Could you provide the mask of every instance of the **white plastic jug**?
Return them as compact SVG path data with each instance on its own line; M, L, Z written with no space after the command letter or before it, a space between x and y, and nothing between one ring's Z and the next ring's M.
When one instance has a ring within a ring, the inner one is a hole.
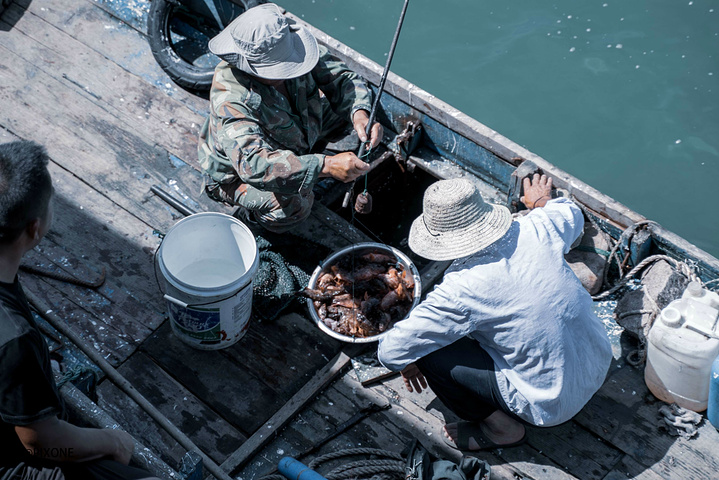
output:
M704 289L696 282L691 282L681 298L670 303L657 318L649 333L645 379L647 386L656 397L668 403L676 403L685 408L698 412L706 410L707 406L712 361L719 355L719 295Z

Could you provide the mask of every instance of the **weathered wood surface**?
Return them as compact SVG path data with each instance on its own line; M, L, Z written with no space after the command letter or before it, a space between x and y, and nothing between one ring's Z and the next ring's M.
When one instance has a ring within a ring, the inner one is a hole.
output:
M51 2L47 0L16 0L15 3L35 15L101 54L109 61L137 76L166 95L180 101L194 112L203 117L208 113L206 100L177 87L167 75L152 59L152 54L143 30L139 32L131 25L121 20L118 12L106 7L93 0L60 0ZM140 1L148 6L149 1ZM120 2L111 2L119 6Z
M243 434L223 420L208 404L196 397L156 364L145 354L138 352L120 367L119 372L132 383L139 392L144 396L199 447L216 462L220 463L241 445L246 438ZM146 413L113 384L105 381L99 389L100 406L107 409L121 424L127 425L128 431L147 445L165 445L161 451L167 464L177 466L185 450L152 420Z
M589 403L576 418L576 422L609 444L632 457L636 462L668 479L692 479L711 478L719 469L719 459L715 453L719 440L719 432L707 422L703 423L696 437L688 440L677 437L672 437L658 429L659 421L658 410L662 403L655 400L644 384L642 371L628 365L622 361L614 361L604 385Z
M35 11L46 12L50 9L76 8L77 2L55 2L41 0L31 2L30 9L26 11L14 5L6 13L4 19L14 23L14 30L22 33L23 49L5 44L15 52L21 52L27 61L37 66L48 65L43 72L61 82L73 84L88 100L102 107L127 125L133 125L144 138L151 139L178 157L190 159L196 157L196 142L202 117L192 112L184 105L171 97L157 94L157 89L113 62L108 62L106 57L63 31L50 25L43 19L35 15ZM52 58L52 68L47 62Z
M150 228L65 170L52 163L49 165L55 189L53 225L48 235L35 250L26 257L25 263L87 279L95 279L105 270L107 279L101 288L94 290L21 272L23 284L41 296L82 335L104 354L114 366L127 358L164 318L164 306L159 300L152 267L152 255L159 239L153 235Z
M171 183L175 189L194 194L200 190L200 178L196 171L180 160L173 151L194 157L194 140L191 135L167 136L159 132L178 130L177 124L165 125L154 132L144 123L154 123L102 101L105 97L90 95L81 84L69 80L89 75L55 64L58 54L66 64L61 55L23 32L13 30L14 35L0 35L0 45L5 67L0 73L0 99L7 108L4 127L22 138L37 138L38 132L42 132L41 140L53 138L47 147L54 160L146 223L165 230L179 217L151 194L148 188L154 183ZM122 78L148 95L155 95L156 90L137 77L121 69L102 79L111 85L114 77ZM26 12L13 28L30 28L32 14ZM162 107L157 115L168 121L177 111ZM63 33L54 43L72 43L72 38ZM160 95L156 104L163 107L169 97ZM58 111L64 112L47 122L47 114ZM88 58L100 55L93 51L86 51ZM46 30L55 34L59 31L48 25ZM99 69L95 76L102 77L106 69ZM106 61L103 57L96 61Z
M231 473L236 469L242 467L248 461L280 431L292 419L296 416L297 412L330 383L350 362L350 358L347 353L341 351L323 367L307 382L278 410L260 427L254 433L249 439L221 465L224 470ZM352 346L347 349L355 351L359 349Z
M694 479L715 478L715 452L719 434L710 426L702 425L699 436L691 440L676 439L658 431L656 417L657 402L646 401L646 388L639 388L642 384L639 372L625 365L620 368L615 364L603 388L575 420L556 427L530 429L528 444L519 448L503 449L478 455L493 465L493 478L574 479L603 479L614 480L620 478L655 479ZM379 403L388 401L393 404L392 410L378 414L363 421L361 426L374 432L370 437L358 437L356 433L343 436L333 443L333 450L364 445L363 439L371 438L371 444L395 451L401 451L396 439L419 438L434 454L457 459L459 454L444 445L439 436L444 422L457 420L428 392L418 395L405 392L401 380L396 378L370 388L362 388L351 372L346 374L300 416L276 442L270 444L256 460L239 473L241 477L248 478L269 471L281 456L300 452L312 443L302 441L295 430L307 429L300 420L301 416L318 415L328 421L332 416L343 415L347 417L368 401ZM324 448L315 455L327 452Z
M67 383L60 388L59 392L63 399L67 410L71 418L82 418L87 425L97 428L123 429L123 424L119 423L106 412L100 408L71 383ZM148 471L159 478L177 478L177 472L170 467L151 450L135 438L135 443L131 461L136 462L138 466Z
M169 323L162 326L140 348L198 397L202 398L224 418L248 437L288 401L312 376L315 372L329 361L339 350L340 344L326 336L307 320L292 314L278 317L274 322L260 322L251 318L251 325L247 335L232 347L219 351L198 351L184 344L170 331Z
M23 275L23 283L65 317L147 396L217 461L224 461L339 351L341 345L325 337L303 316L289 313L272 322L253 322L250 332L233 348L219 352L200 352L183 345L163 323L165 306L154 279L152 257L159 240L152 230L165 231L181 216L151 194L148 187L157 182L198 210L222 208L198 196L201 180L196 168L195 139L207 102L173 87L153 60L143 36L110 3L87 0L20 0L0 19L0 107L0 142L22 137L46 143L52 158L51 170L57 191L55 227L27 261L86 278L107 270L107 283L95 292L37 277ZM656 404L648 403L640 371L615 361L603 388L571 423L548 429L531 429L528 445L479 454L493 465L494 479L699 479L711 478L719 468L716 455L719 433L703 424L698 437L689 441L672 438L656 430ZM415 436L435 454L457 460L460 456L440 440L443 422L455 420L430 392L417 395L406 393L399 377L364 389L349 372L306 406L283 431L243 468L239 475L246 480L269 470L282 455L302 452L370 402L392 402L393 409L369 417L321 449L318 454L345 447L374 446L398 452ZM518 155L538 162L536 157L448 107L415 87L402 92L403 80L390 76L390 93L407 104L413 95L428 101L429 135L439 135L441 125L458 124L456 141L469 139L503 159ZM184 451L112 385L104 381L100 388L101 404L121 422L136 429L136 434L175 466ZM294 233L333 249L368 238L326 208L317 205L309 221ZM590 207L630 222L641 218L551 166L545 169L573 188ZM501 181L512 169L501 164L483 177ZM376 65L358 65L372 80L378 78ZM487 163L494 154L482 154Z

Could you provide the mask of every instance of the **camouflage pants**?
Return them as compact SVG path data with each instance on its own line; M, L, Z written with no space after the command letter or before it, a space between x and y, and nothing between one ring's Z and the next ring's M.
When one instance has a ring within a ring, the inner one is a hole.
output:
M290 230L309 216L315 195L311 192L306 197L298 194L282 194L258 189L242 182L238 179L230 183L221 184L209 179L204 190L211 199L239 207L245 210L243 213L247 215L252 214L257 222L267 230L278 233L282 233Z

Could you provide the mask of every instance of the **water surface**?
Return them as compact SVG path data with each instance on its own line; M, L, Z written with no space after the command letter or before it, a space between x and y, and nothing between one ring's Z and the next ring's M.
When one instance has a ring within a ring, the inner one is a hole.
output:
M550 3L527 0L510 1L411 0L391 70L643 215L660 223L713 255L719 257L719 2L710 0L594 1L564 0ZM277 0L286 9L383 65L403 2L399 0Z

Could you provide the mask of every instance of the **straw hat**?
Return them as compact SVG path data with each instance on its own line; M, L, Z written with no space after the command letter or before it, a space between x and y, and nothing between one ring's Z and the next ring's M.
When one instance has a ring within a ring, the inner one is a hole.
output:
M415 253L431 260L452 260L476 253L498 240L508 231L512 222L511 214L506 207L486 203L473 183L466 179L458 178L433 183L425 192L423 202L423 213L412 224L409 236L409 246Z
M289 21L278 6L272 3L267 3L251 8L239 16L209 42L209 50L216 55L247 73L264 79L281 80L299 77L311 71L317 64L319 57L319 50L316 39L308 30Z

